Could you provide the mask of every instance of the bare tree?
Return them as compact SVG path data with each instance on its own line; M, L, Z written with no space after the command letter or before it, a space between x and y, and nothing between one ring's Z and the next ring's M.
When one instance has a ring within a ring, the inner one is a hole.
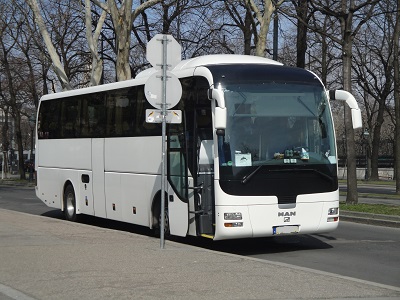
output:
M57 76L58 77L63 88L67 90L72 89L69 78L68 77L61 62L60 58L54 46L49 33L47 29L44 21L38 4L36 0L25 0L31 9L34 15L35 20L47 49L53 63L53 68Z
M116 65L117 81L131 79L131 68L129 63L129 59L131 47L131 34L133 22L138 16L142 12L148 8L160 2L160 0L149 0L144 2L133 10L132 11L133 1L131 0L123 1L119 7L118 6L117 1L104 1L92 0L92 2L108 13L111 17L113 22L116 38L116 48L117 54Z
M391 99L393 88L393 40L394 18L392 11L392 1L381 1L379 4L380 13L372 18L366 25L355 40L355 52L353 69L356 76L358 85L361 87L360 95L364 100L364 105L366 113L366 127L369 131L369 136L366 140L366 149L369 153L370 163L366 164L371 167L369 179L374 180L378 180L378 160L381 143L381 132L384 121L388 103Z
M21 31L22 22L21 19L15 18L16 12L16 7L5 3L5 9L2 11L0 31L0 50L1 54L0 61L4 73L5 81L1 88L2 96L7 113L9 112L13 120L13 134L15 137L18 153L18 166L20 177L21 179L25 179L25 172L23 156L23 145L21 125L22 115L22 109L24 105L24 101L23 92L25 88L25 80L20 80L19 74L24 72L25 68L25 64L19 55L19 53L16 49ZM8 135L5 131L3 136Z
M101 80L103 68L103 61L98 50L99 39L101 32L102 27L106 17L107 13L104 9L101 14L95 27L94 33L92 33L92 17L91 4L90 0L85 0L85 14L86 36L87 40L92 56L92 61L90 81L90 85L94 86L99 84Z
M255 45L255 55L264 57L266 48L267 38L267 33L268 35L271 20L274 13L284 1L284 0L275 1L271 0L264 0L259 2L259 3L253 0L244 0L247 7L253 12L255 21L256 21L258 26L258 30L256 34L257 39Z
M399 61L400 51L399 47L400 33L400 0L397 0L396 20L394 33L393 36L394 43L393 47L394 51L394 84L395 88L394 92L395 108L395 144L395 160L396 182L396 193L400 195L400 72L399 70L400 66Z
M352 92L352 70L353 42L355 37L359 32L363 25L369 20L373 13L378 0L366 0L362 1L354 0L343 0L327 5L325 1L317 0L310 0L310 4L315 10L319 11L323 14L329 16L338 20L341 29L339 36L330 35L329 38L336 42L341 47L343 67L342 69L343 77L343 88L350 93ZM351 120L351 111L345 108L345 124L347 147L347 194L346 203L358 203L356 164L356 155L354 143L355 135ZM317 30L322 34L327 34L322 31Z
M224 0L224 6L220 8L221 10L221 14L224 14L226 11L234 24L229 23L225 23L221 26L226 27L237 27L241 31L243 38L243 54L250 55L255 46L252 45L253 37L254 36L254 41L257 42L257 35L253 35L257 31L257 26L251 12L250 8L246 5L244 1L228 0ZM235 51L225 43L224 44L225 48L232 53L235 53ZM227 41L223 38L223 42Z
M296 65L301 68L305 68L306 62L307 40L308 23L312 13L308 14L308 1L300 0L292 0L292 4L294 5L296 11L297 17L297 22L296 51L297 55L296 60Z

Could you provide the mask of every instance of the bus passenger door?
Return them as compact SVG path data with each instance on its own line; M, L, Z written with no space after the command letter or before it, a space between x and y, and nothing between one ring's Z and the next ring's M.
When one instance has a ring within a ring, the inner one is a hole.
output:
M172 235L181 236L186 236L188 231L189 218L188 205L188 174L185 153L184 132L171 132L171 129L168 141L168 181L171 187L168 191L168 208L170 232Z

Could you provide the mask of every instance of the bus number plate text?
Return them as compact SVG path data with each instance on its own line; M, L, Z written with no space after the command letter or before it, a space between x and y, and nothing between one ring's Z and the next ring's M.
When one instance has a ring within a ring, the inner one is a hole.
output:
M299 226L297 225L290 225L288 226L277 226L273 227L273 235L286 234L294 234L299 233Z

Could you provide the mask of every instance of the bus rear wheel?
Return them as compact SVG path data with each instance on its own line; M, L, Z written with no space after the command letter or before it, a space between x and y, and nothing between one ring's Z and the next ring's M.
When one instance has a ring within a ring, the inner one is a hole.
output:
M74 222L78 220L78 216L76 212L77 209L76 204L76 199L74 189L72 186L73 185L69 185L65 188L63 200L64 202L64 215L66 220Z

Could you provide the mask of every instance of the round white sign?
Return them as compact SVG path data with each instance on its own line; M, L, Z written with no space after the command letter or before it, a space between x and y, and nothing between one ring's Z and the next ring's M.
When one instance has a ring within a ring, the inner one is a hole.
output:
M162 109L162 95L163 84L162 75L162 70L152 74L146 82L145 85L145 96L148 101L151 105L157 109ZM166 85L166 109L170 109L174 107L180 101L182 94L182 88L181 84L179 80L175 75L170 72L167 72Z

